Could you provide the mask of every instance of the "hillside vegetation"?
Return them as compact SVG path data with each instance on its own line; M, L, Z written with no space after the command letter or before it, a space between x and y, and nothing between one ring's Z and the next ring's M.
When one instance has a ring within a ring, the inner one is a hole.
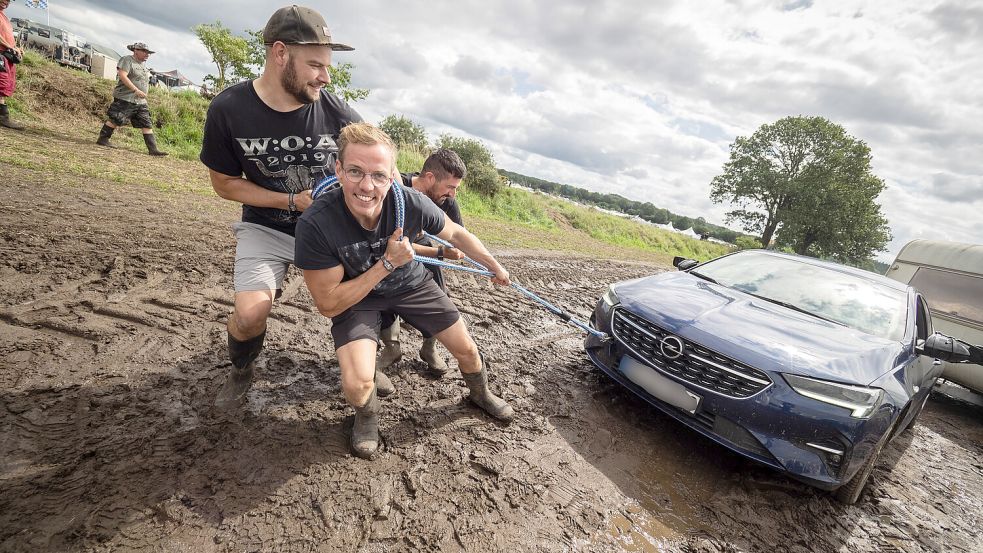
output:
M114 82L52 63L36 53L29 51L18 72L18 89L9 102L15 116L29 125L28 133L47 134L67 138L77 143L75 151L69 153L38 155L6 147L0 153L0 162L51 172L53 177L76 181L81 186L87 177L146 184L161 190L183 193L212 194L206 172L197 160L208 101L194 93L171 93L157 88L150 90L149 101L161 147L172 155L166 162L148 162L140 167L161 167L160 171L137 175L126 163L113 164L111 155L85 155L89 148L100 151L94 142L111 99ZM524 249L541 249L603 257L667 262L676 255L708 260L729 251L726 247L689 238L541 194L507 187L491 198L463 187L458 196L468 227L490 245ZM120 147L142 153L144 146L138 130L121 127L112 138ZM397 165L401 171L418 171L425 157L425 152L409 148L401 150Z

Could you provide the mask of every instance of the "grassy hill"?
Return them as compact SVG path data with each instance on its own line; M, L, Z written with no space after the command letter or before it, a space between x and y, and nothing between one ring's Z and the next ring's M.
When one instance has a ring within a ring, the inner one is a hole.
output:
M172 93L159 89L150 90L149 101L157 133L163 148L172 154L165 160L148 160L135 169L132 163L114 162L114 157L93 144L111 99L113 82L52 63L36 53L29 51L18 73L18 89L9 102L14 114L29 126L28 133L64 138L78 146L67 152L31 152L17 142L0 150L0 162L49 172L54 179L69 181L83 187L86 178L102 178L119 182L138 183L174 193L212 194L206 171L197 160L208 101L194 93ZM695 240L541 194L515 189L506 189L492 199L469 191L465 188L458 194L467 226L489 245L508 248L545 250L619 259L634 259L668 263L675 254L703 260L728 252L725 247L704 241ZM123 127L114 134L114 142L126 149L144 153L144 146L138 130ZM425 157L421 152L402 151L398 163L401 171L418 171Z

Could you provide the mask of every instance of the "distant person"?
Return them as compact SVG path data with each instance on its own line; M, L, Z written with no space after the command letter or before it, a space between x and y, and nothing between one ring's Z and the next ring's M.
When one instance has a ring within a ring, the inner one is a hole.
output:
M465 165L457 153L450 149L442 148L432 153L425 161L420 173L404 173L400 175L404 186L414 189L422 193L441 209L449 219L460 226L464 226L460 209L455 199L457 190L467 173ZM380 336L383 343L383 348L377 361L377 370L384 370L400 358L402 353L399 337L400 326L399 319L387 314L383 319L383 327ZM429 239L422 235L413 238L415 254L441 259L459 260L464 258L464 254L455 248L447 248L442 245L436 245ZM438 351L435 337L425 338L419 354L432 373L439 376L446 374L448 367L444 358ZM446 293L447 291L440 266L427 265L437 285Z
M383 313L394 313L422 331L425 338L436 337L456 358L472 402L494 417L507 422L514 418L513 408L489 389L487 368L456 307L420 263L414 260L411 242L401 237L427 232L455 244L494 273L493 282L501 286L510 284L509 274L474 235L448 219L434 203L415 190L399 188L405 199L404 228L397 228L394 201L396 149L389 137L378 128L361 122L344 127L339 138L339 156L334 166L341 185L325 193L298 221L295 258L319 312L332 319L331 331L341 372L342 392L356 412L350 442L354 455L371 459L378 450L380 405L374 380L377 344Z
M253 362L262 350L273 301L280 295L288 266L294 262L294 235L297 218L312 204L311 187L334 172L338 149L336 140L343 127L362 118L340 98L323 90L330 81L331 52L354 50L350 46L333 42L323 17L311 8L292 6L276 10L261 33L266 47L266 63L261 77L226 88L211 102L206 119L200 160L208 167L211 184L219 196L242 204L242 221L233 225L237 242L234 270L234 309L227 323L229 356L233 367L214 404L223 410L239 406L253 381Z
M97 144L106 147L113 147L109 140L117 127L131 123L134 128L140 128L149 153L153 156L167 156L165 152L159 150L153 130L151 117L146 98L150 83L151 73L145 64L150 55L154 53L144 42L137 42L126 47L134 54L121 57L117 65L118 82L113 92L114 100L107 110L108 119L101 129Z
M0 71L0 126L15 130L24 130L23 125L11 119L6 99L12 96L15 90L16 82L16 65L10 59L19 60L23 58L23 50L16 46L12 25L4 11L10 5L10 0L0 0L0 56L4 56L2 62L4 71Z

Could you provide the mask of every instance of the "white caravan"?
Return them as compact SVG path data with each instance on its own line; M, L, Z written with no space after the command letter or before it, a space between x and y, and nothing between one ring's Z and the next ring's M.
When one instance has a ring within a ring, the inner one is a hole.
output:
M914 240L905 245L885 274L890 278L909 284L924 294L929 304L935 330L973 345L983 345L983 245L978 245L932 240ZM983 394L983 367L972 364L959 364L947 363L942 377Z

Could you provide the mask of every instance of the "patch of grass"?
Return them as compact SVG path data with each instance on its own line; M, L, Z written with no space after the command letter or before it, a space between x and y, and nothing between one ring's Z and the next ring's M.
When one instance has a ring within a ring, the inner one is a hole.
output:
M421 150L416 148L404 146L399 148L397 158L397 167L400 172L411 173L420 171L424 162L429 154Z
M528 228L544 230L557 230L557 225L544 208L542 202L537 200L533 195L521 190L511 189L505 189L491 198L465 188L461 188L458 193L457 198L463 213L473 216L516 224Z
M550 197L547 203L574 228L581 231L602 242L624 247L663 252L701 260L707 260L727 253L732 250L725 246L706 241L693 239L679 234L666 231L646 224L601 212L595 208L580 206Z
M149 101L156 134L163 148L176 157L188 160L197 160L201 149L205 119L207 112L209 101L198 94L190 91L173 93L157 88L150 90Z

